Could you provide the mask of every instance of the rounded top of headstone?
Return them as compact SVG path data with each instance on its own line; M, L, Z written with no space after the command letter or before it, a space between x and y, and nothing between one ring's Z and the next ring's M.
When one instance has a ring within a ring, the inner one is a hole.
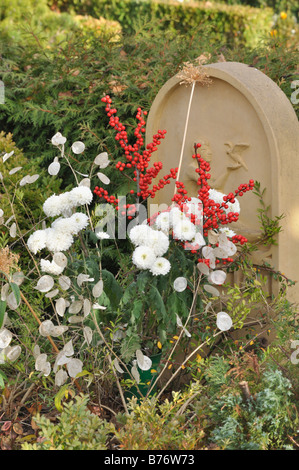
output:
M219 80L239 91L254 107L258 115L261 120L266 132L272 133L272 137L279 144L284 146L284 141L295 148L299 141L298 124L298 120L292 105L287 97L276 83L261 71L246 64L235 62L221 62L213 64L204 65L203 68L213 81L212 85L205 87L199 87L207 95L211 95L215 90L215 85ZM187 88L185 91L185 97L187 102L188 97L188 86L180 85L181 80L177 74L168 80L160 90L153 103L148 117L147 128L147 140L151 139L152 134L156 132L162 110L164 108L171 105L172 98L176 99L175 93L176 89L182 87Z

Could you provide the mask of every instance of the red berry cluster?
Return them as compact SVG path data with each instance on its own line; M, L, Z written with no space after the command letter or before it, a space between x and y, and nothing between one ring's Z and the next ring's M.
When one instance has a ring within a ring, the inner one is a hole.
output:
M209 192L210 188L208 181L211 177L210 172L210 164L204 160L201 156L197 154L197 149L201 147L201 144L195 144L195 153L192 158L197 159L198 167L195 171L198 175L197 185L199 186L198 193L198 199L202 202L203 214L203 235L207 236L210 229L218 229L220 225L225 225L238 220L239 216L239 212L232 212L226 213L225 209L228 209L228 203L234 203L237 196L243 196L244 193L254 188L254 180L251 179L248 184L241 184L234 193L229 193L223 197L223 203L217 203L209 197ZM176 181L176 193L172 199L188 217L188 215L184 209L186 202L191 200L183 183ZM236 235L231 238L234 243L239 243L242 245L248 241L243 235ZM233 258L225 258L221 260L215 260L218 265L221 261L224 265L228 263L233 262ZM187 248L192 246L191 253L195 253L198 251L196 246L189 244L185 242L184 247ZM193 214L189 216L192 222L196 224L202 223L196 219L196 216ZM209 259L199 258L197 262L203 262L209 266Z
M202 201L203 207L203 227L204 235L207 236L209 229L218 229L220 225L225 225L237 221L239 217L239 213L233 212L226 213L224 209L228 209L228 203L235 203L235 196L243 196L244 193L253 189L254 185L254 180L251 179L248 184L241 184L235 192L236 193L230 193L223 197L223 203L217 203L209 197L209 192L210 188L208 181L211 177L210 172L210 164L204 160L201 156L195 153L192 157L197 159L198 164L198 168L195 170L199 175L197 183L200 187L198 191L198 198ZM235 242L241 242L241 244L245 243L246 238L238 235L232 240ZM195 145L195 150L200 147L200 143Z
M153 137L153 141L147 145L145 150L141 151L141 147L144 145L145 121L143 117L147 115L146 111L142 112L141 108L137 109L136 118L138 122L134 134L136 140L133 145L128 143L128 135L125 127L116 115L117 109L111 107L112 100L108 94L101 99L106 105L105 110L109 119L109 125L116 130L115 140L117 141L124 151L125 161L118 161L115 167L121 172L128 168L134 168L134 175L133 179L137 184L136 196L145 200L149 197L154 198L157 191L161 189L167 184L169 184L171 177L175 179L178 169L171 169L170 173L161 178L157 184L150 188L152 182L159 174L163 166L161 162L155 162L153 166L149 167L152 154L157 149L161 142L161 140L165 138L166 130L159 130ZM94 191L98 196L103 197L109 202L114 203L117 207L117 200L113 196L109 196L106 190L96 187ZM131 194L135 193L132 189Z
M232 241L235 243L240 243L242 245L248 241L247 238L241 235L235 235L232 237Z
M228 258L216 259L215 263L218 264L223 263L221 264L225 265L234 261L233 258L229 257ZM210 259L200 258L197 259L198 263L203 263L210 267Z
M101 198L103 198L108 202L106 203L114 204L118 210L118 204L119 200L114 196L113 195L109 196L108 191L101 187L96 186L93 192Z

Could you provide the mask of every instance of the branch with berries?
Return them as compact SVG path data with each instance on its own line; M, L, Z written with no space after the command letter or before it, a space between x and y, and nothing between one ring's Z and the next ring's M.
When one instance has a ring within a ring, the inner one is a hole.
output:
M148 144L144 150L141 150L144 145L145 122L144 117L148 113L138 108L136 116L137 125L134 131L135 143L130 144L126 127L120 120L117 115L117 109L112 106L112 100L108 94L101 99L106 105L105 110L109 119L109 124L116 132L115 139L123 150L125 161L118 161L115 166L118 171L122 172L126 169L133 169L133 179L136 183L136 191L130 190L131 194L137 196L137 203L143 202L149 198L154 198L157 191L161 190L167 184L169 184L171 179L175 179L177 174L177 168L171 169L170 173L161 178L157 184L152 185L152 183L158 176L163 167L162 162L155 162L151 167L150 164L152 153L156 151L161 142L161 140L165 138L166 130L159 130L153 137L152 142ZM95 186L94 193L103 198L109 203L114 204L119 211L118 200L115 196L109 196L108 191L101 187ZM128 210L129 217L130 219L136 210L135 204L129 204L122 208Z

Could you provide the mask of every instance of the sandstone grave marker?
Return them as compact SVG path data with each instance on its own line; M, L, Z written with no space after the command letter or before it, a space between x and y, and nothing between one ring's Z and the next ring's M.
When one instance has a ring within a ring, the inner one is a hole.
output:
M197 196L197 184L196 163L192 156L194 152L194 143L202 143L200 154L211 163L211 187L227 193L236 189L240 183L245 183L252 179L260 182L262 188L266 188L265 199L266 204L271 206L270 217L285 215L281 222L283 231L278 235L278 246L272 245L270 249L260 245L253 258L254 264L261 264L264 260L294 281L299 280L299 124L291 103L279 87L262 72L245 64L233 62L222 62L203 66L211 81L210 86L202 86L196 83L192 100L184 149L180 180L184 182L190 196ZM149 141L158 129L167 129L166 138L153 155L154 161L162 161L165 172L177 166L179 162L190 93L190 87L180 83L180 77L176 75L166 82L157 95L149 113L145 139ZM261 233L257 212L259 205L258 198L250 192L240 199L241 209L239 221L231 226L236 232L247 237L250 242L257 241ZM174 181L156 194L154 202L158 204L170 203L175 190ZM289 299L293 301L299 301L299 283L290 289ZM276 285L269 281L269 293L275 292Z

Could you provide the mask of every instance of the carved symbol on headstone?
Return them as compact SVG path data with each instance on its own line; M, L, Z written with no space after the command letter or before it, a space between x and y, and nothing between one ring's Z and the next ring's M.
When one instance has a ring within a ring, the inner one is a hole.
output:
M226 167L229 168L236 169L241 167L242 166L248 172L248 168L244 161L242 154L249 146L250 145L245 143L234 144L231 142L226 142L225 144L228 148L227 153L236 163L235 165Z
M228 146L227 154L234 160L235 164L230 165L228 164L224 172L217 176L212 176L209 183L211 187L224 193L224 186L226 182L231 171L237 170L242 167L248 171L248 167L245 163L241 154L243 152L251 146L246 143L233 144L232 142L225 142L224 145ZM200 155L208 162L212 164L212 153L210 144L208 140L204 138L199 138L197 142L201 144L200 151ZM193 159L190 163L186 172L187 179L196 182L197 180L197 175L195 171L197 164Z

